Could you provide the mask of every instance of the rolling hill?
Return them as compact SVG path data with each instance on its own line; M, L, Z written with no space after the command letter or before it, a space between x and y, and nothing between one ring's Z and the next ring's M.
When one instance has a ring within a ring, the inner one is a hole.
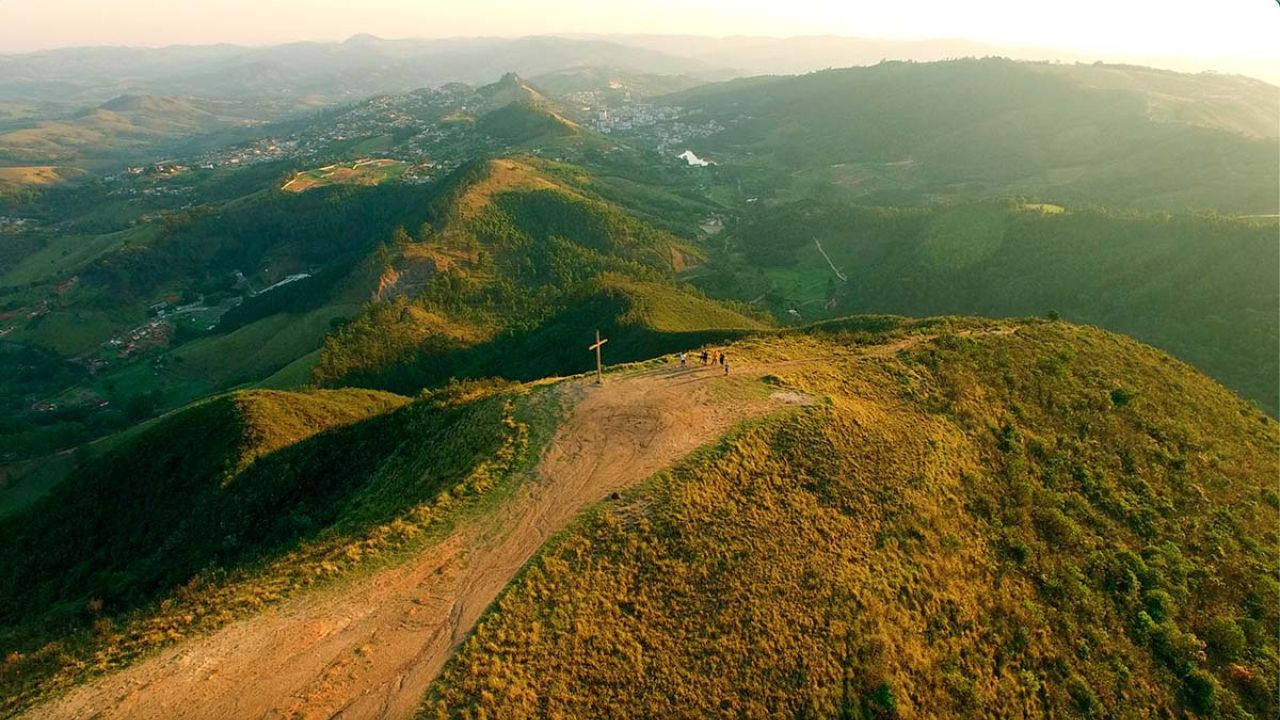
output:
M119 231L85 236L67 233L20 259L0 279L5 349L0 355L0 405L10 420L0 425L0 463L48 455L123 429L134 422L234 387L269 382L271 387L356 384L413 394L457 377L531 378L586 370L591 356L574 348L598 326L610 336L618 357L643 358L670 348L677 337L728 337L767 323L675 283L675 274L701 258L700 250L597 195L580 168L531 159L477 163L435 183L325 186L298 193L279 191L287 170L277 165L248 168L200 182L204 204ZM551 149L595 140L540 109L533 116L569 129L533 132L526 143Z
M844 319L797 331L761 333L726 347L733 371L650 363L613 370L602 388L585 378L522 385L458 384L415 400L362 391L236 394L172 415L84 468L39 506L3 522L6 557L32 557L5 568L1 679L6 712L55 719L97 707L106 718L155 715L183 706L196 717L218 717L251 706L254 713L418 713L421 717L675 715L910 717L922 714L1273 716L1280 588L1275 581L1277 424L1184 364L1121 336L1058 322L912 321L882 316ZM209 438L200 454L185 451L191 437Z
M827 199L780 203L746 213L730 234L731 257L697 282L709 293L747 299L762 298L777 316L814 320L835 315L884 312L919 316L952 313L1004 316L1040 315L1054 310L1074 322L1092 323L1166 349L1276 414L1280 406L1279 321L1273 309L1280 305L1280 283L1272 270L1280 264L1276 219L1187 214L1170 216L1005 200L915 208L870 207Z
M707 65L655 50L681 39L632 38L651 49L559 38L387 41L360 35L345 42L258 48L89 49L0 57L1 164L0 241L0 717L111 719L621 717L922 717L1259 718L1280 716L1280 545L1277 224L1280 93L1259 80L1132 67L981 60L901 63L693 86ZM410 87L262 129L260 144L70 186L71 164L148 154L250 120ZM724 38L689 54L806 63L852 50L847 43ZM603 383L588 346L598 331L607 339ZM698 168L676 159L680 147L716 160Z
M256 119L241 106L188 98L133 95L122 95L71 117L37 122L29 127L12 129L0 134L0 163L12 165L59 163L84 166L111 160L144 158L165 142L174 142L194 136L252 124Z
M1225 212L1276 213L1280 182L1276 167L1280 105L1274 85L1237 76L1187 75L1138 67L1029 63L990 58L930 63L885 62L875 66L818 72L798 77L751 78L695 88L665 99L719 121L727 129L705 140L705 149L752 166L758 178L743 177L749 192L770 195L779 187L808 193L820 189L877 204L905 204L1023 194L1050 201L1163 210L1211 209Z
M572 39L555 37L416 39L393 40L358 34L343 42L302 42L266 47L220 45L155 48L69 48L0 57L0 101L11 100L25 103L98 104L120 94L178 95L260 102L281 112L322 104L353 101L378 93L399 92L451 82L481 83L513 69L530 77L569 68L606 64L631 71L661 74L694 72L705 69L700 62L653 50L597 39Z
M598 328L610 336L612 355L621 360L639 359L693 343L726 338L765 327L763 322L673 282L676 271L698 262L699 250L560 180L532 159L504 159L475 164L459 172L441 192L435 223L393 248L378 288L379 301L327 338L313 377L323 386L355 385L409 392L454 378L495 376L523 380L587 370L592 361L579 342Z

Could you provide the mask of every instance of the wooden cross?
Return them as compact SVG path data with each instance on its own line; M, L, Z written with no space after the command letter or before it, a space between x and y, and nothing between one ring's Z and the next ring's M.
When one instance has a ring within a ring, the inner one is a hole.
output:
M602 369L601 347L609 341L606 339L601 339L599 330L597 328L596 333L596 342L587 349L594 350L596 354L597 372L597 384L602 384L603 380Z

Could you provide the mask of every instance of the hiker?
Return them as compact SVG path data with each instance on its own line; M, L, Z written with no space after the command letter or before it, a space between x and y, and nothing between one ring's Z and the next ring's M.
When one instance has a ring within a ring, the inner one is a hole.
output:
M721 354L721 363L723 366L724 375L728 376L729 372L729 364L726 358Z
M704 349L700 354L701 362L704 367L708 364L709 356L707 350Z
M685 352L683 350L679 355L679 366L682 368L686 367L686 361L687 357Z
M720 365L724 366L726 363L726 358L724 353L723 352L719 354L719 358L718 361Z

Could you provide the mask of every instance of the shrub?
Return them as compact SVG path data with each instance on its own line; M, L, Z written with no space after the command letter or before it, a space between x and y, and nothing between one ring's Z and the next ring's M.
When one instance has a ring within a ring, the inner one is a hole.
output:
M1157 622L1163 622L1170 618L1174 610L1174 602L1171 596L1165 591L1156 589L1148 591L1143 594L1143 604L1151 618Z
M1115 388L1110 392L1110 396L1112 403L1115 407L1122 407L1128 405L1135 395L1133 392L1123 388Z
M1211 714L1214 710L1217 685L1213 677L1204 671L1197 670L1188 674L1184 679L1184 700L1187 706L1196 713L1203 715Z
M1238 659L1246 646L1246 638L1244 633L1237 622L1231 617L1219 617L1212 620L1204 629L1203 636L1210 656L1217 662L1221 663L1230 662Z

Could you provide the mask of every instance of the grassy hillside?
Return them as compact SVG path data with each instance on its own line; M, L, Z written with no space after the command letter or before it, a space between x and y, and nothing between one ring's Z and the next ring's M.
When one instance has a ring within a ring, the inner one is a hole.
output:
M479 118L476 126L478 130L486 134L512 142L522 142L546 136L565 136L574 134L579 131L574 124L547 108L530 102L525 101L511 103L487 113Z
M1052 199L1164 210L1207 209L1253 213L1275 213L1280 181L1275 162L1280 108L1275 87L1257 81L1109 66L1057 66L986 59L930 63L882 63L873 67L825 71L798 77L756 78L696 88L668 99L720 121L728 129L704 141L706 151L753 167L748 192L764 194L779 188L834 190L884 204L1028 193Z
M884 320L831 323L804 334L745 342L730 352L749 361L821 357L821 363L788 364L774 380L782 388L822 399L798 418L751 427L596 512L556 538L497 602L429 693L419 717L997 717L1275 717L1280 609L1274 476L1278 425L1212 382L1164 354L1102 331L1056 323L1023 324L1013 334L981 335L944 322L899 328ZM893 357L867 358L848 351L885 330L928 334Z
M41 163L91 164L108 158L139 156L160 143L246 124L247 118L220 114L230 105L191 99L153 96L123 95L70 118L41 121L30 126L0 133L0 160L6 164ZM234 112L241 112L245 108L235 107Z
M1161 352L1097 329L1040 321L1007 324L1001 331L971 320L858 317L745 339L728 349L738 368L757 363L772 368L755 393L801 393L815 404L745 427L626 495L606 502L552 540L492 607L428 693L422 717L714 715L892 718L929 715L1274 717L1280 612L1274 471L1280 426L1212 381ZM221 627L298 593L407 556L446 536L463 513L496 511L533 467L564 414L554 386L454 385L415 400L371 391L251 392L217 398L163 419L82 465L38 505L0 521L0 551L14 560L0 568L0 710L10 712L174 642ZM631 287L625 295L643 306L646 291Z
M0 570L0 647L7 656L0 666L0 715L87 676L129 663L148 651L221 626L296 593L392 559L446 533L454 518L480 502L499 502L515 477L537 458L559 411L555 400L543 393L485 385L458 386L414 400L375 391L244 392L216 398L169 416L80 467L39 504L0 521L0 546L8 560Z
M93 595L117 608L130 608L183 581L215 559L233 565L245 552L275 545L304 528L268 510L290 494L286 478L261 476L257 482L240 476L259 459L322 432L353 425L404 403L404 398L368 391L327 391L303 396L264 392L226 396L201 404L168 419L92 467L69 479L57 493L61 502L49 502L10 527L4 586L4 624L61 611L78 614ZM105 505L113 509L88 523L76 520ZM322 488L311 487L315 502L328 501ZM51 542L59 548L37 552L34 544ZM301 515L321 509L302 506Z
M27 165L29 166L0 167L0 196L7 191L20 188L53 184L75 177L79 174L74 168L70 168L46 165Z
M597 327L610 336L610 361L641 359L697 341L735 336L764 324L674 283L675 269L697 261L698 252L670 234L653 228L614 206L557 181L529 161L501 160L464 170L440 195L435 215L443 219L393 248L379 293L382 298L328 338L315 370L316 381L327 386L350 384L409 392L456 377L497 376L522 380L589 369L594 359L584 350Z
M1280 265L1276 220L1237 220L1214 215L1167 216L1055 207L1006 201L921 209L871 208L835 202L801 202L765 208L746 217L735 234L734 245L743 264L704 280L707 290L749 299L763 296L779 317L796 308L803 318L854 313L887 312L918 316L955 313L993 316L1041 315L1053 309L1072 321L1099 325L1159 346L1196 366L1276 414L1280 400L1280 323L1274 309L1280 305L1280 284L1273 269ZM842 281L833 271L827 257L847 279Z

